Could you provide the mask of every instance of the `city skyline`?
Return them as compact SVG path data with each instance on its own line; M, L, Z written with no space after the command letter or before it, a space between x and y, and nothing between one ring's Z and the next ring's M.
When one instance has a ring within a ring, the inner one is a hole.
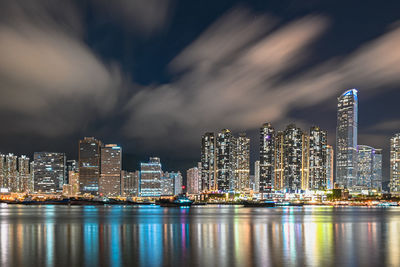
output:
M383 148L383 162L389 162L389 137L398 132L399 108L395 101L400 97L398 78L400 56L397 47L400 31L396 23L398 3L390 1L380 6L364 2L362 10L355 4L315 2L304 5L284 1L262 5L256 0L243 3L239 1L214 2L206 1L204 5L179 1L164 1L155 14L138 17L134 10L148 10L154 3L132 3L133 7L123 3L112 7L105 3L64 1L64 13L59 15L59 7L53 3L13 1L1 3L1 10L4 20L0 21L1 89L0 122L5 126L0 129L0 152L32 156L35 151L64 151L68 158L74 158L78 151L76 140L88 136L95 136L107 143L117 143L124 147L123 165L132 171L138 168L140 162L156 155L163 159L167 168L185 170L191 167L199 155L199 133L220 131L224 126L236 134L245 131L251 140L257 140L260 125L268 120L278 129L283 129L287 124L294 123L304 129L316 124L329 132L329 144L334 146L336 122L336 98L347 88L356 88L360 91L359 106L359 143ZM258 157L258 146L251 145L251 165ZM389 168L384 163L384 179L388 180Z

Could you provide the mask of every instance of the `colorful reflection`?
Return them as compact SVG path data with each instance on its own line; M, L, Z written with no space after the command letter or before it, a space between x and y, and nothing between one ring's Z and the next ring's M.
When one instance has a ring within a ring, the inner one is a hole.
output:
M105 206L99 207L38 206L34 207L16 206L7 206L0 209L0 266L180 266L385 266L400 266L400 208L374 208L353 207L342 208L320 207L251 208L233 207L199 207L182 209L178 208Z

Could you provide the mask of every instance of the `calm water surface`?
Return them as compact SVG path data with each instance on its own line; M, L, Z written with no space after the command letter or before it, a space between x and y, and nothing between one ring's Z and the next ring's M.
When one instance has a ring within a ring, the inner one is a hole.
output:
M0 266L191 266L372 266L400 266L400 208L377 208L349 207L343 208L321 207L253 208L212 206L185 208L162 208L154 206L129 207L119 206L102 207L34 206L8 206L0 206Z

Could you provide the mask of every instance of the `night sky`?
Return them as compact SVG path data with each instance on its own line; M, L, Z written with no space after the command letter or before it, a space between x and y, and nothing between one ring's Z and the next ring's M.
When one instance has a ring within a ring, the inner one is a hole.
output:
M106 143L115 143L123 146L125 170L138 170L138 163L152 156L160 156L165 170L179 170L184 172L200 160L200 142L202 133L229 128L236 134L245 130L251 138L252 162L258 158L259 128L264 122L272 122L276 129L282 129L291 121L307 131L312 124L328 130L329 143L334 145L335 137L337 96L347 89L355 88L359 90L359 143L384 149L384 180L388 179L389 137L400 130L400 1L284 1L231 1L219 0L183 1L151 0L125 1L119 0L53 1L0 0L0 152L32 155L34 151L66 152L69 158L77 160L78 140L85 136L94 136Z

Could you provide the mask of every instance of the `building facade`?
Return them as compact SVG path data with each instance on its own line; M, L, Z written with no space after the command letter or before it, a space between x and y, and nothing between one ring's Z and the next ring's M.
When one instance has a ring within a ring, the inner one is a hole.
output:
M121 178L122 156L122 152L121 147L114 144L108 144L101 148L101 171L99 183L99 194L103 196L121 196Z
M18 158L18 178L19 176L18 183L18 192L27 192L31 191L29 186L31 182L30 179L31 179L30 172L30 160L27 156L23 155Z
M395 194L400 194L400 133L398 133L393 136L390 141L390 182L389 186L390 190L390 193Z
M264 123L260 129L260 156L259 165L260 169L259 178L259 192L264 193L271 193L274 187L275 183L274 177L275 171L275 158L276 154L275 149L276 149L275 138L275 130L270 123Z
M237 142L236 138L232 135L231 131L227 129L223 129L217 136L216 145L217 151L216 155L217 163L216 161L217 169L217 187L218 191L223 192L234 191L236 183L235 177L236 163L237 165L236 158L237 149L236 142Z
M140 163L140 196L145 197L160 197L162 193L161 182L161 178L163 174L160 159L156 157L151 157L148 163Z
M358 112L358 93L356 89L352 89L345 92L338 98L337 115L336 144L336 183L341 187L351 189L356 185L357 173L357 146Z
M128 197L135 197L139 196L139 179L140 173L139 171L131 172L125 171L121 171L122 182L121 191L123 192L123 196Z
M357 166L357 177L356 188L360 190L367 190L374 189L380 191L382 186L382 153L381 149L376 149L372 147L364 145L358 145L357 152L358 152L357 157L358 161Z
M334 187L334 154L333 147L329 145L327 145L326 150L326 173L327 189L333 189Z
M216 172L217 174L216 157L216 139L214 133L209 132L202 135L201 152L201 191L216 191L217 189Z
M245 133L241 133L237 139L236 158L235 181L235 191L239 191L242 192L246 191L250 191L250 140Z
M83 194L88 194L97 195L99 190L99 182L101 170L100 171L101 155L101 151L102 143L98 140L93 137L85 137L84 139L79 141L79 174L80 192Z
M34 191L38 193L51 193L62 192L64 180L65 180L66 158L64 153L42 152L34 152Z
M325 190L327 186L327 172L326 168L327 158L327 150L326 152L327 144L327 132L321 129L317 126L313 126L310 130L309 139L309 149L308 172L308 184L306 189L313 190Z
M187 192L190 194L199 194L201 191L199 187L200 182L201 178L201 169L200 171L198 167L194 167L187 170Z

